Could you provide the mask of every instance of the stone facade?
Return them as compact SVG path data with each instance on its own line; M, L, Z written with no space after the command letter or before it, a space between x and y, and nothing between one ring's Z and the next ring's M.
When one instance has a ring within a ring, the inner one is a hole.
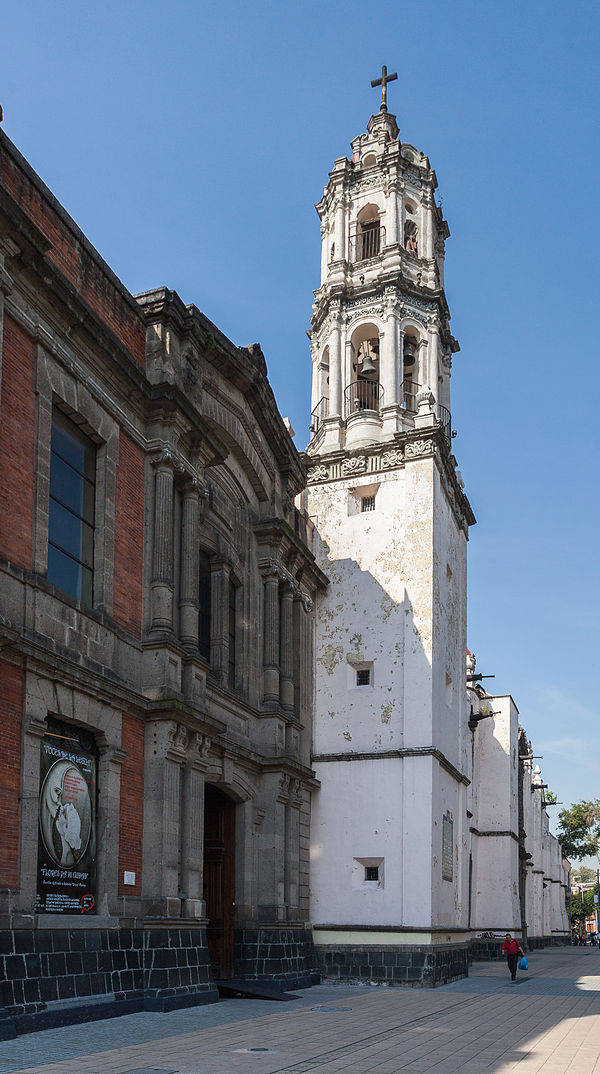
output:
M0 842L0 927L6 964L5 1007L21 1029L119 1011L126 1005L165 1007L215 999L215 978L246 975L275 983L305 982L313 972L308 893L310 797L316 785L311 765L313 608L316 593L327 581L312 552L312 523L293 501L305 484L305 470L274 400L260 346L237 347L196 309L165 288L132 297L4 134L0 133L0 470L0 680L4 702Z

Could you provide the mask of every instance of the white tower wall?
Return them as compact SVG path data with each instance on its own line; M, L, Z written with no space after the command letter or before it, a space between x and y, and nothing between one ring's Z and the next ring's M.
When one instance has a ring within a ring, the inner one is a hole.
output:
M449 382L451 355L459 348L449 330L449 315L443 291L443 245L449 231L434 198L436 179L424 154L399 140L395 118L382 110L352 144L353 158L336 160L321 202L322 273L312 321L313 399L307 508L316 526L316 557L331 583L317 603L315 630L316 685L313 766L321 786L314 796L312 831L312 915L316 943L326 961L342 948L356 947L356 959L378 957L376 947L412 948L404 957L407 974L455 976L466 971L469 864L468 798L470 751L465 682L466 622L466 545L469 525L474 521L451 450ZM430 964L423 951L437 951Z

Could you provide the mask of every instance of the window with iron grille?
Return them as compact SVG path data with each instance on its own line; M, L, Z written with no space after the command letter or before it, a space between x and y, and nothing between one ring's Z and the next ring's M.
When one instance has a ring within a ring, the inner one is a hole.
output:
M365 866L365 881L378 882L379 878L379 866Z
M365 260L375 256L379 253L380 247L380 222L378 220L365 223L361 225L360 240L360 259Z
M199 551L199 597L198 647L200 653L206 660L210 661L211 633L211 598L212 590L210 560L206 553Z
M375 510L375 495L370 495L368 496L363 496L361 500L361 512L371 512Z
M79 428L76 424L59 411L55 410L52 423L49 504L47 579L68 594L90 607L93 603L96 448L94 444Z
M363 686L370 685L370 669L359 669L356 673L356 682L357 686Z
M442 845L442 880L453 881L453 819L448 811L443 818Z

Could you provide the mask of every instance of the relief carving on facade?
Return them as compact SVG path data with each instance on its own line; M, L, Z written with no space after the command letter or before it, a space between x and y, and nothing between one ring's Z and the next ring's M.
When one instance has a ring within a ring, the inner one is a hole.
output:
M404 461L404 455L402 449L393 449L384 452L381 457L381 464L383 468L392 468L401 465Z
M327 467L323 465L319 465L309 470L307 475L309 483L324 481L329 478L329 471Z
M417 457L427 455L436 455L436 445L430 440L416 440L418 441L407 442L405 450L405 454L407 458L412 457Z
M342 462L342 472L345 477L364 472L366 469L366 456L357 456L346 459Z

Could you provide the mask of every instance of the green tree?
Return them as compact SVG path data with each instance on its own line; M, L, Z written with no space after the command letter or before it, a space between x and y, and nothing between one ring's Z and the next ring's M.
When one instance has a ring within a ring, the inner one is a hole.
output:
M563 853L567 858L577 860L590 856L596 856L600 863L600 799L585 801L574 804L568 809L562 809L559 815L558 837L562 845Z
M545 804L556 804L558 800L557 798L557 794L551 791L546 790L545 795Z
M583 924L586 918L591 916L595 913L594 892L592 890L581 893L571 895L571 919L572 923L576 923Z
M583 865L573 869L571 874L573 882L580 883L588 883L596 880L596 872L592 869Z

